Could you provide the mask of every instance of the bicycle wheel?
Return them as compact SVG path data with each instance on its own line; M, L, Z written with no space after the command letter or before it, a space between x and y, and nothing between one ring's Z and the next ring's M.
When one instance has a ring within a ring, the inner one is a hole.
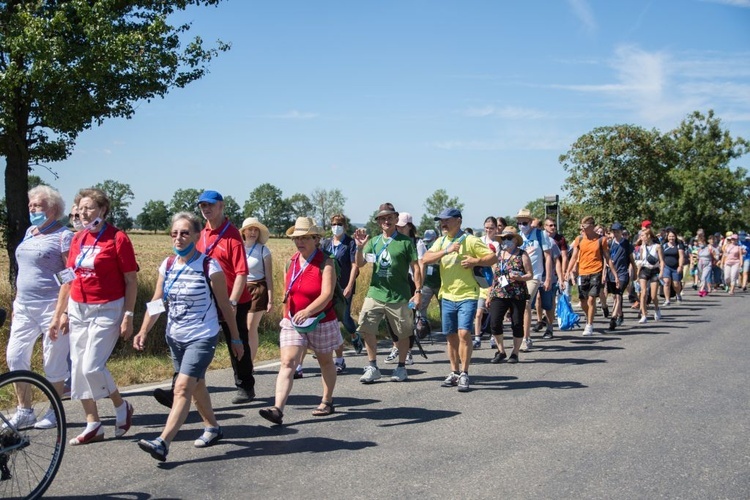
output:
M41 497L51 484L59 468L64 452L66 440L66 421L62 403L52 385L40 375L29 371L14 371L0 375L0 498L22 498L35 499ZM11 424L18 405L17 393L21 397L25 407L30 407L31 413L25 412L22 418L16 420L17 426Z

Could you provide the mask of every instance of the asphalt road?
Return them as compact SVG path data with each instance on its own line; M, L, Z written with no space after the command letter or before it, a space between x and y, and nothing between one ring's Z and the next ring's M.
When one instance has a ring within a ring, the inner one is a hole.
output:
M539 340L518 365L488 363L493 354L486 341L473 355L472 390L466 394L439 385L449 370L442 336L426 346L429 358L409 367L409 381L400 384L388 381L392 365L382 364L389 346L381 342L381 382L366 387L357 382L366 357L347 354L348 371L339 378L335 393L336 413L328 418L314 418L309 413L320 402L321 384L315 360L308 356L304 378L296 382L286 410L284 427L273 427L258 415L258 409L272 403L277 366L258 366L256 391L260 399L248 405L232 406L231 373L227 370L210 372L207 378L225 439L210 449L197 449L191 445L202 429L194 411L171 447L168 461L160 465L136 446L137 439L157 436L167 415L151 396L152 386L123 389L135 408L134 426L124 439L113 440L114 413L108 401L99 402L107 432L105 442L67 448L62 467L47 496L51 498L227 498L578 498L750 498L750 323L748 317L750 294L717 294L701 299L690 289L684 302L664 309L664 320L637 326L635 313L628 309L623 327L612 334L582 337L579 332L563 332L552 340ZM79 403L66 401L70 437L80 433L84 419ZM599 318L594 327L603 332L607 321Z

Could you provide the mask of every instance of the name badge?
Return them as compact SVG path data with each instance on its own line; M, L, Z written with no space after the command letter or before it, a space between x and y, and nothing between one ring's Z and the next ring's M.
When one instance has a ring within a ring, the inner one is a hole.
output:
M429 276L432 276L434 273L434 268L433 266L429 266L428 265L427 270L426 274Z
M374 253L369 253L365 255L365 261L368 263L375 263L376 261L376 257Z
M75 279L75 274L72 268L67 268L54 274L54 278L59 287L65 284L71 282Z
M153 317L157 316L163 312L165 312L165 308L163 300L157 300L146 303L148 314Z
M499 282L500 286L504 288L505 287L509 285L509 281L507 277L506 276L502 276L499 278Z
M581 286L582 284L582 280L581 276L578 276L577 281L578 286Z

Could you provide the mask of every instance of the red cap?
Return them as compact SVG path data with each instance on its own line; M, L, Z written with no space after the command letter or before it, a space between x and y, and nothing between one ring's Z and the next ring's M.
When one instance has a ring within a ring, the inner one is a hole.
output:
M642 230L643 229L648 228L652 226L652 222L649 220L644 220L641 225Z

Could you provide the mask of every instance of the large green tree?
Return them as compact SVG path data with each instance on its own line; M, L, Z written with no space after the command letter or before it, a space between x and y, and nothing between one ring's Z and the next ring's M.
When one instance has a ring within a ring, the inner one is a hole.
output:
M134 197L134 195L129 184L119 182L119 181L108 179L103 182L95 185L93 187L100 189L106 193L110 203L108 218L117 228L124 230L130 230L133 226L133 221L128 213L128 209Z
M459 201L457 197L450 197L445 189L438 189L427 198L423 205L425 212L422 217L418 226L418 230L419 234L423 234L426 229L436 229L436 224L433 218L446 208L456 208L462 211L465 205Z
M136 221L141 228L145 230L156 231L166 230L170 227L171 215L165 202L160 200L148 200L144 206L141 212L137 217Z
M228 196L224 196L224 214L236 227L240 227L243 220L243 213L241 208L237 201L230 195L226 195Z
M728 130L722 127L720 119L714 116L713 110L709 110L705 116L697 110L684 119L678 127L667 134L675 160L675 167L668 174L671 185L671 190L661 206L663 220L681 230L694 234L696 229L701 227L712 232L731 229L736 230L748 222L743 216L743 208L750 194L750 181L747 169L740 167L734 167L730 164L750 151L750 142L740 137L733 138Z
M340 189L335 189L327 190L318 188L313 191L310 196L310 200L313 211L312 215L321 224L324 229L330 227L330 219L332 215L339 213L343 213L344 206L346 202L346 198L343 194Z
M244 205L244 216L247 217L253 216L258 218L269 230L273 234L280 235L288 226L289 214L288 205L282 197L282 191L277 187L269 183L264 183L257 187L251 191L247 200Z
M163 96L172 89L182 87L204 76L209 61L228 46L219 42L216 48L207 49L200 38L186 39L191 24L172 25L168 16L192 5L217 5L221 0L0 0L0 155L6 158L5 181L8 222L7 236L11 283L15 282L16 271L15 250L28 226L27 197L29 166L37 163L63 160L71 154L77 137L82 131L111 117L132 117L139 102Z
M671 187L667 173L671 167L670 143L656 130L648 130L632 125L617 125L597 128L579 138L559 160L568 174L564 186L571 206L577 211L572 215L576 218L585 215L593 215L598 222L609 223L618 220L630 228L635 228L643 218L655 220L659 204L666 196Z
M180 212L190 212L202 219L202 215L197 203L198 198L204 189L188 188L176 190L168 206L170 214L174 214Z

